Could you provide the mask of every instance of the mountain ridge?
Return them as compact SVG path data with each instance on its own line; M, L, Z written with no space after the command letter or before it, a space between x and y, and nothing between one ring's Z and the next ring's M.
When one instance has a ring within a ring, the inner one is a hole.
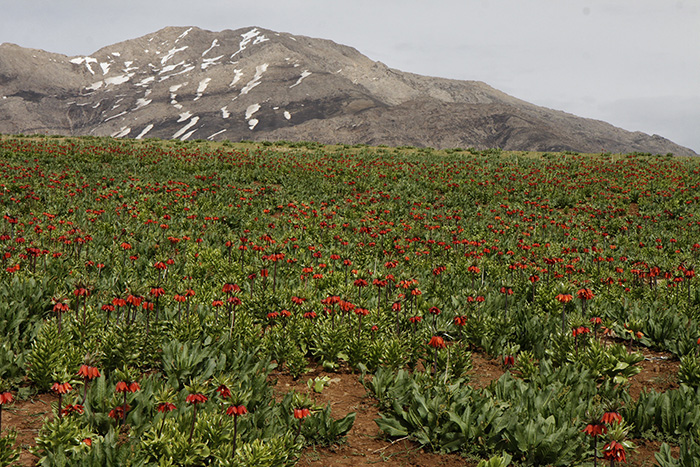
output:
M214 32L194 27L167 27L156 32L101 48L90 55L73 57L7 44L0 45L0 133L46 133L141 138L234 140L312 140L329 143L429 146L438 148L465 147L547 151L562 150L585 152L646 152L696 156L695 152L656 135L625 131L602 121L582 118L562 111L544 108L513 97L480 81L462 81L403 72L370 59L354 48L328 40L272 31L259 27Z

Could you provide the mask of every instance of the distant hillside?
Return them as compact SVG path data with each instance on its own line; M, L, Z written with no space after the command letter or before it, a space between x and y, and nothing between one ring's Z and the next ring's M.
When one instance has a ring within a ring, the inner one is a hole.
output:
M357 50L330 41L254 28L213 32L195 28L169 27L149 35L108 46L87 57L72 57L6 44L0 45L0 133L50 133L141 138L235 140L313 140L327 143L407 145L446 148L452 147L499 148L510 150L600 152L642 152L696 156L695 152L659 136L626 131L601 121L586 119L524 102L477 81L461 81L422 76L391 69L360 54Z

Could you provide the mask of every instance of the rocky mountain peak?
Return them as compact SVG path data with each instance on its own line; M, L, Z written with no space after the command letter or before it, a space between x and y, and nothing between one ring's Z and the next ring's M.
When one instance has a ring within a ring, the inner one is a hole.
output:
M267 30L259 27L213 32L194 27L168 27L154 33L108 46L90 55L71 57L4 44L0 48L0 133L53 133L138 138L260 140L314 140L331 143L355 143L447 147L499 147L503 149L644 152L696 155L693 151L661 138L625 131L607 124L532 105L501 92L481 82L453 80L421 76L392 69L361 54L356 49L329 41Z

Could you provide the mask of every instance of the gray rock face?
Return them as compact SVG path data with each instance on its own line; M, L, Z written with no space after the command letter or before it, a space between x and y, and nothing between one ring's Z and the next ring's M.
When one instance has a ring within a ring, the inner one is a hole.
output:
M354 49L330 41L254 28L213 32L195 28L169 27L150 35L108 46L87 57L69 57L7 44L0 45L0 133L40 133L143 138L233 140L310 140L330 143L429 146L437 148L467 147L541 151L628 152L673 153L677 155L697 155L691 150L658 136L622 130L606 123L532 105L505 94L481 82L442 79L401 72L367 58Z

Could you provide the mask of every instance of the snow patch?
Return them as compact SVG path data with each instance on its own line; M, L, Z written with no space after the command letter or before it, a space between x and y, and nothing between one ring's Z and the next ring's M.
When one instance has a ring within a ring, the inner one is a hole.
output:
M234 77L232 81L229 86L234 86L240 79L243 75L243 71L238 69L234 69Z
M101 62L100 65L103 75L107 74L109 72L110 64L111 63Z
M184 46L180 48L174 48L174 47L168 51L168 52L165 56L161 58L161 65L163 65L174 56L174 54L185 50L189 47L188 46Z
M185 37L193 28L191 27L185 31L179 36L178 37L175 41L176 44L180 39L181 39Z
M147 85L155 80L155 77L152 76L150 77L145 78L136 84L136 86L138 86L143 87Z
M230 114L230 113L227 108L227 106L224 107L220 109L222 113L222 118L226 119L229 118Z
M124 73L128 73L139 69L139 67L137 66L132 66L134 62L132 61L128 61L124 63L125 68L122 70Z
M103 121L103 123L105 123L113 119L117 118L126 114L128 112L124 111L118 114L108 118Z
M288 111L284 111L284 113L283 114L285 119L289 120L291 119L291 115Z
M111 55L118 57L120 57L120 53L118 52L112 52Z
M131 128L126 127L122 127L120 130L112 134L111 136L115 138L121 138L126 136L130 133L131 129Z
M128 81L133 75L133 73L129 73L131 74L121 75L114 77L106 78L104 81L106 85L117 85L122 84Z
M223 55L217 57L209 59L204 59L202 64L201 65L201 69L204 70L209 67L217 64L216 62L221 59Z
M251 129L252 131L259 122L257 119L251 119L249 120L248 121L250 131Z
M143 107L144 107L152 102L152 99L139 98L136 102L136 107L132 110L137 110Z
M253 45L269 40L264 35L260 36L260 31L256 28L255 28L241 35L242 39L239 45L239 50L232 54L230 58L232 58L244 50L250 42L254 39Z
M83 56L85 57L77 57L73 59L70 60L71 63L79 65L84 63L90 73L94 75L95 74L90 65L92 63L98 63L97 59L87 56Z
M290 86L290 89L300 84L302 80L312 74L308 70L304 70L301 74L300 78L296 81L296 83Z
M183 74L193 70L196 66L187 66L187 67L180 71L181 72L173 73L173 74L161 77L159 80L161 82L171 77Z
M228 130L224 129L223 129L209 136L207 139L211 140L216 136L223 133L224 132Z
M184 121L192 117L192 113L190 111L186 111L186 112L180 114L179 116L180 118L176 121L179 123Z
M169 87L169 92L172 94L176 92L183 86L187 85L188 83L186 82L184 83L183 83L175 85ZM174 98L174 96L171 96L171 98Z
M252 116L255 113L261 108L259 104L256 103L251 105L246 109L245 118L247 120L249 120Z
M94 91L95 90L99 89L104 84L103 81L99 81L85 88L88 90Z
M184 141L190 138L194 132L195 132L199 129L195 129L187 133L180 138L181 141Z
M215 47L219 46L218 39L214 39L210 47L202 53L202 57L203 57L210 51Z
M199 121L199 116L195 116L191 118L190 122L185 125L185 126L175 133L172 137L174 139L178 138L182 136L193 126ZM181 139L183 140L187 139L194 132L190 132ZM182 120L178 120L179 123Z
M267 69L269 65L267 62L263 64L256 67L256 71L253 79L246 84L241 90L240 94L246 94L255 87L260 84L260 80L263 74Z
M150 124L144 128L135 139L141 139L155 126L152 124Z
M193 101L195 101L202 97L203 94L209 84L212 78L208 77L200 81L199 85L197 89L197 94Z
M159 73L160 74L166 73L171 71L181 65L185 65L185 61L182 61L176 64L168 65L162 68Z

